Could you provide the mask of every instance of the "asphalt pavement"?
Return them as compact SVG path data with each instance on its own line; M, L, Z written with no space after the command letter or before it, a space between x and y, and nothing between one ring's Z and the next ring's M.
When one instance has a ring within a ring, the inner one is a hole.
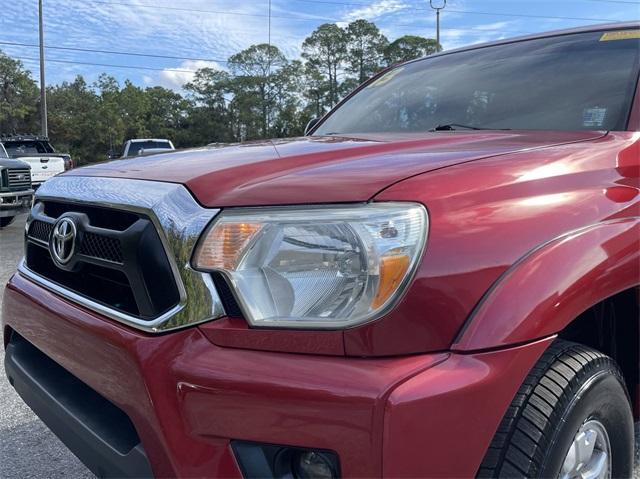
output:
M3 367L0 376L0 478L91 478L95 477L34 414L20 399L8 382ZM4 291L4 286L15 270L23 251L23 231L26 216L22 216L6 229L0 230L0 292ZM0 349L0 361L4 356L4 351ZM0 308L2 304L2 295L0 295Z
M0 478L68 478L75 479L95 477L84 466L47 428L20 399L8 382L3 372L0 375ZM5 284L15 270L23 252L23 235L25 216L21 216L9 227L0 231L0 309L2 305L2 293ZM640 424L636 430L636 466L633 479L640 479ZM3 359L4 353L0 347L0 363Z

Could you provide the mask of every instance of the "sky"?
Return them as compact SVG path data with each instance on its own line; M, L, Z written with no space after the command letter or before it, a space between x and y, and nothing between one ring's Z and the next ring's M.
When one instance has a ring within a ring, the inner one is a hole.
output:
M270 0L246 0L43 0L46 53L46 80L48 84L70 81L82 74L90 84L102 73L108 73L122 83L126 78L142 87L159 85L179 91L193 76L193 71L206 66L225 69L228 57L252 44L269 42L269 11L271 11L271 41L291 59L299 57L301 43L317 26L328 22L343 25L360 17L374 22L391 41L403 35L412 34L435 38L435 12L430 8L429 0ZM445 49L533 33L600 23L640 19L640 0L448 0L441 16L441 42ZM38 0L0 0L0 51L21 60L37 80L39 74L38 57ZM435 6L441 6L445 0L433 0Z

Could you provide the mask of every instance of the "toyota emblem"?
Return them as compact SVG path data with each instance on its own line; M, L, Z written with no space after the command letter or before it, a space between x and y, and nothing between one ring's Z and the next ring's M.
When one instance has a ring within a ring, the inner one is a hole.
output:
M76 225L72 218L68 217L61 217L56 223L53 230L50 242L50 252L55 262L59 265L66 265L73 257L75 250L77 231Z

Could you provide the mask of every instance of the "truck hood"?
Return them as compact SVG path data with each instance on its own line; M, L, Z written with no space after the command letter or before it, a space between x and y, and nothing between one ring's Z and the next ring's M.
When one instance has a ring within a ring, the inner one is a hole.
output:
M457 131L420 134L362 135L355 137L308 137L201 148L110 162L72 170L66 175L113 177L180 183L185 185L204 206L213 207L354 202L367 201L391 184L414 175L469 161L516 152L596 139L604 136L603 132L544 132L540 131L470 132Z
M26 162L16 159L4 158L0 158L0 169L7 168L17 169L20 168L27 168L30 166Z

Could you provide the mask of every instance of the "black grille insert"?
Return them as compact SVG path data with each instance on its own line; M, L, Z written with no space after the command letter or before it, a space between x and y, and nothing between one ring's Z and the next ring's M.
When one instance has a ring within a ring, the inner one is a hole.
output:
M91 257L98 258L117 263L122 264L123 260L123 256L121 244L118 239L107 237L92 233L85 233L82 240L80 251L80 253Z
M26 266L32 271L65 289L117 311L144 320L152 320L168 311L180 301L179 290L168 258L157 230L149 218L134 213L91 206L48 202L39 202L33 207L27 236L26 255ZM76 227L75 252L67 264L56 263L52 258L49 245L56 222L63 216L72 220Z
M48 251L32 243L27 243L27 250L28 265L30 269L59 285L92 300L136 317L140 314L131 286L125 274L119 271L91 264L86 264L78 271L66 271L57 267L53 261Z
M50 218L56 219L66 213L81 213L87 215L92 226L100 228L109 229L117 231L124 231L135 223L141 216L131 212L120 210L116 210L90 205L66 203L51 201L47 201L43 203L44 207L44 214Z
M84 264L79 271L66 271L59 268L55 265L48 251L41 247L32 243L27 243L26 255L28 259L28 265L30 269L53 282L87 298L131 315L138 316L139 312L131 286L125 274L119 271L92 264Z
M48 243L53 229L53 224L37 220L31 222L29 229L29 236L34 239L39 240L43 242Z

